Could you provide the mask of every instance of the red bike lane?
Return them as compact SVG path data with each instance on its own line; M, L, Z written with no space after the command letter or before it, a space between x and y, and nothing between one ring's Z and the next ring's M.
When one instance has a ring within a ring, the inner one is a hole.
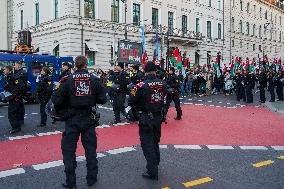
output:
M162 126L162 133L161 144L208 145L246 145L279 146L284 146L284 116L270 111L264 108L258 108L249 106L240 108L229 108L202 106L183 106L183 120L177 122L173 118L175 113L173 108L169 111L168 124ZM4 141L0 143L0 171L12 169L17 165L24 167L33 165L62 159L60 144L61 142L61 134L36 137L11 141ZM134 124L129 125L97 129L98 143L98 152L104 152L108 150L137 145L139 145L138 126ZM77 156L85 155L81 142L78 142Z

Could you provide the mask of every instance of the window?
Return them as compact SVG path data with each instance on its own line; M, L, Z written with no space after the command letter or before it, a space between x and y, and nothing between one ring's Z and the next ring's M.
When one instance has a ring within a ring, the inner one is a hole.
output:
M54 56L59 57L59 43L53 50L53 54Z
M282 40L282 32L280 30L279 37L279 42L283 41Z
M247 35L251 34L250 33L250 31L249 22L246 23L247 31Z
M112 0L111 9L111 21L114 22L119 22L119 0Z
M260 6L260 18L262 18L262 8Z
M222 24L218 23L218 39L219 39L223 38L221 37L222 35L222 30L221 25Z
M84 14L86 18L95 18L95 5L94 1L96 0L84 0Z
M242 44L242 40L240 40L240 47L241 49L243 45Z
M243 2L244 1L240 0L240 8L242 12L243 10Z
M280 15L279 20L280 25L282 25L282 19Z
M259 51L262 52L262 48L260 44L259 47Z
M247 49L249 49L249 43L247 43Z
M159 23L158 22L158 9L154 8L152 8L152 25L154 29L156 29Z
M208 6L211 7L212 7L212 1L210 0L208 0Z
M268 17L268 15L266 14L268 14L266 10L265 12L265 19L269 18Z
M172 35L173 35L173 21L174 13L169 11L168 14L168 24L169 34Z
M200 19L198 18L196 18L196 32L200 32Z
M250 3L248 1L247 6L247 13L250 13Z
M232 18L232 22L231 25L232 23L231 29L232 27L232 32L236 31L235 30L235 21L233 16Z
M255 44L253 44L253 51L255 51Z
M235 45L234 40L232 40L232 47L236 46Z
M259 37L262 37L262 26L260 24L259 29Z
M188 20L186 15L183 15L182 18L182 31L183 33L187 33L187 23L188 25L187 20Z
M140 23L140 4L138 4L134 3L133 6L133 21L134 25L139 25Z
M253 5L254 17L256 16L256 5Z
M35 19L36 17L35 24L38 25L39 25L39 3L36 3L35 6Z
M58 0L54 0L54 18L57 19L58 17Z
M24 22L23 24L24 20L23 10L20 10L20 29L22 30L24 26L23 27Z
M218 10L221 10L221 0L218 0L217 4L218 8L217 6Z
M232 7L236 6L235 5L235 0L231 0L232 2Z
M239 26L240 33L243 33L242 21L240 19Z
M255 32L256 26L254 23L253 27L253 31L252 35L255 36Z
M95 64L95 54L96 52L95 51L91 51L87 45L86 43L85 46L85 57L87 58L88 62L88 66L94 66Z
M210 39L212 38L211 31L211 21L207 21L207 38L211 38Z

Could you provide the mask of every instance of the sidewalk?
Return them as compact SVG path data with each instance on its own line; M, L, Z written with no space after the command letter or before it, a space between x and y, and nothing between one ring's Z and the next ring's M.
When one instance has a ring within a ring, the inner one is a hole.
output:
M265 105L270 109L275 112L280 112L278 113L284 114L284 101L277 101L275 102L266 102Z

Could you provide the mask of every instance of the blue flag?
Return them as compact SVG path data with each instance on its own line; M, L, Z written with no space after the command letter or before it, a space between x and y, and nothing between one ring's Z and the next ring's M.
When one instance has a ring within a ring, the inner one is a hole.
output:
M144 54L145 50L145 30L143 22L141 26L142 40L142 54Z

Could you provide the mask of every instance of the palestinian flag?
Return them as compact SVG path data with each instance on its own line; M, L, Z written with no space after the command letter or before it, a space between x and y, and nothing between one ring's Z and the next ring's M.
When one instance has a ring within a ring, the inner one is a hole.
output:
M143 53L142 59L142 63L144 66L147 62L147 58L148 59L146 51Z
M239 66L239 57L236 57L234 61L234 65L233 63L235 69L236 68Z

